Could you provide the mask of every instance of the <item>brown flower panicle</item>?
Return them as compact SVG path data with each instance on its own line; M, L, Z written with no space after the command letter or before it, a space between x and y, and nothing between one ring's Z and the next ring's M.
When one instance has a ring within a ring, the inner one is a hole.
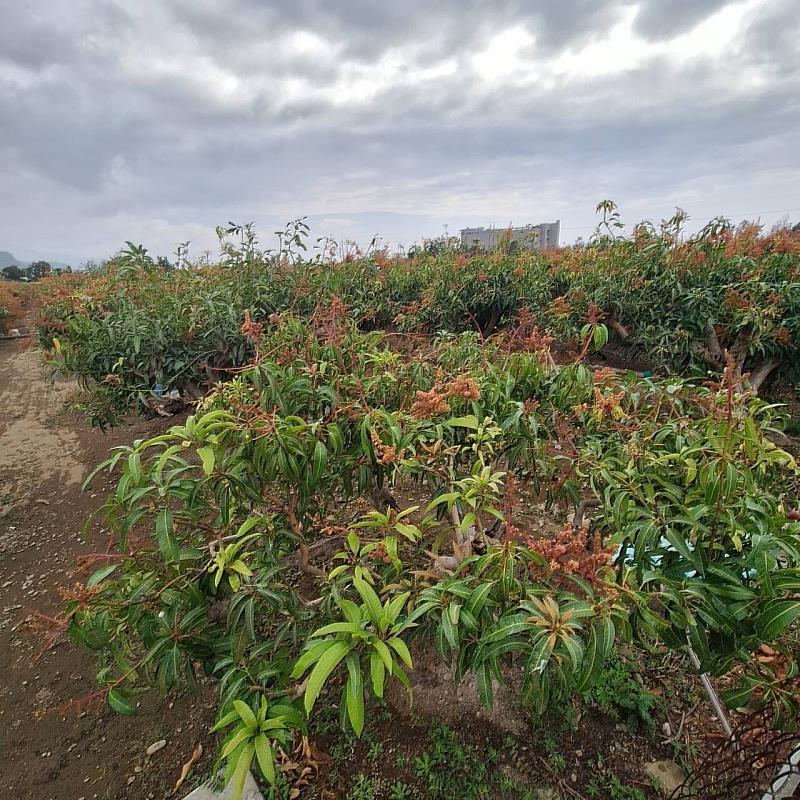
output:
M567 525L553 538L536 538L524 536L525 543L533 552L537 553L547 562L546 566L537 564L531 564L531 573L541 579L547 578L566 579L572 576L576 576L594 584L602 583L603 574L612 562L613 548L603 546L599 535L596 533L590 537L587 528L574 529L572 525Z
M572 311L572 307L571 305L564 296L559 296L552 300L548 309L550 313L556 316L568 316Z
M387 465L394 463L405 456L405 448L398 453L395 447L391 445L386 445L382 442L378 433L374 429L370 429L370 437L378 459L382 464Z
M249 310L245 310L244 316L245 318L240 330L244 336L248 339L255 345L258 343L263 333L265 327L263 323L256 322L251 319L251 315Z
M452 378L447 385L444 378L439 379L429 391L417 390L411 409L411 414L417 419L424 419L450 412L450 405L448 401L452 399L465 400L476 400L480 398L480 389L475 379L468 375L464 374Z
M474 379L469 375L459 375L452 380L446 391L446 396L453 399L478 400L480 397L480 388Z
M599 387L595 386L594 391L594 408L598 413L602 420L607 416L616 417L623 413L620 405L622 400L625 395L624 391L605 395Z

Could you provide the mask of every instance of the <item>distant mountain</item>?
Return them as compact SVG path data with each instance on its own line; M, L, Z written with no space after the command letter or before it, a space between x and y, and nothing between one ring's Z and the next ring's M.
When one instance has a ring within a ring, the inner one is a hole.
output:
M0 251L0 269L10 266L16 266L22 268L29 266L31 262L24 262L16 259L14 255L7 251ZM69 265L65 262L55 261L56 260L42 259L47 261L54 269L62 269Z
M0 269L11 266L23 267L28 265L27 264L16 259L11 252L4 251L0 251Z

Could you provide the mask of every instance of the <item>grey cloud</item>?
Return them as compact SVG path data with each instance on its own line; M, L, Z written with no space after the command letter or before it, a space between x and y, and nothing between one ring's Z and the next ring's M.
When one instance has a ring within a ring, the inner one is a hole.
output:
M359 219L361 235L384 222L398 239L439 232L444 220L475 222L511 215L562 216L566 228L586 225L600 197L645 204L708 194L708 205L760 196L763 181L781 176L779 208L799 202L788 178L800 175L795 143L800 125L797 22L791 0L766 2L721 60L651 57L621 72L553 83L536 79L536 70L558 56L604 36L628 5L571 0L559 3L497 2L399 3L231 0L226 3L192 0L131 5L81 1L68 13L56 1L14 8L13 34L0 27L0 166L6 191L24 198L0 216L0 249L21 250L35 214L40 247L92 248L113 251L125 223L142 227L120 235L148 242L148 235L180 238L230 218L278 221L291 213ZM498 31L521 25L536 37L522 57L532 59L530 81L516 72L482 84L469 63ZM707 18L724 3L642 0L634 22L637 34L661 44ZM389 49L408 67L405 75L452 60L456 71L429 81L391 80L372 95L338 104L335 86L353 71L371 81ZM297 32L312 32L334 47L330 52L287 51L281 46ZM236 83L231 92L220 89L229 74ZM755 70L762 83L747 84ZM291 94L299 78L304 91Z
M726 0L651 0L640 5L635 21L636 30L648 39L660 39L672 37L696 25L726 5Z
M787 80L796 79L800 68L800 17L796 3L792 0L774 0L753 19L742 44L742 49L750 59L771 69L775 80Z

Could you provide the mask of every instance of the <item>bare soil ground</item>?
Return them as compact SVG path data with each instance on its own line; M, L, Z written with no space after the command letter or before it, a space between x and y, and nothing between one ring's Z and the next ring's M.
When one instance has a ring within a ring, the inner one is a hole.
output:
M77 558L107 548L99 531L82 540L85 517L100 505L108 488L101 479L85 494L79 490L84 477L112 446L159 433L170 420L137 421L106 436L63 408L75 385L66 382L48 386L40 357L22 341L0 341L0 675L0 788L3 796L23 800L74 800L96 798L164 798L177 781L181 767L205 736L213 710L213 697L184 696L160 700L153 695L143 696L136 717L119 717L106 708L68 707L71 702L95 693L96 663L90 652L62 638L50 649L46 632L31 627L37 613L56 618L64 607L62 592L84 577L76 571ZM151 757L146 757L146 747L165 737L167 745ZM209 747L194 772L201 775L213 756L213 748Z

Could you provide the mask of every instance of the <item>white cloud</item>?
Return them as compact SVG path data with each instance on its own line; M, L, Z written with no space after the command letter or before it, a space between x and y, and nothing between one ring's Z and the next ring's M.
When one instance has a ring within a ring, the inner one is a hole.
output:
M513 83L529 83L541 76L541 67L529 56L535 44L535 36L522 25L516 25L493 36L485 47L471 58L472 66L478 77L489 84L511 79Z

